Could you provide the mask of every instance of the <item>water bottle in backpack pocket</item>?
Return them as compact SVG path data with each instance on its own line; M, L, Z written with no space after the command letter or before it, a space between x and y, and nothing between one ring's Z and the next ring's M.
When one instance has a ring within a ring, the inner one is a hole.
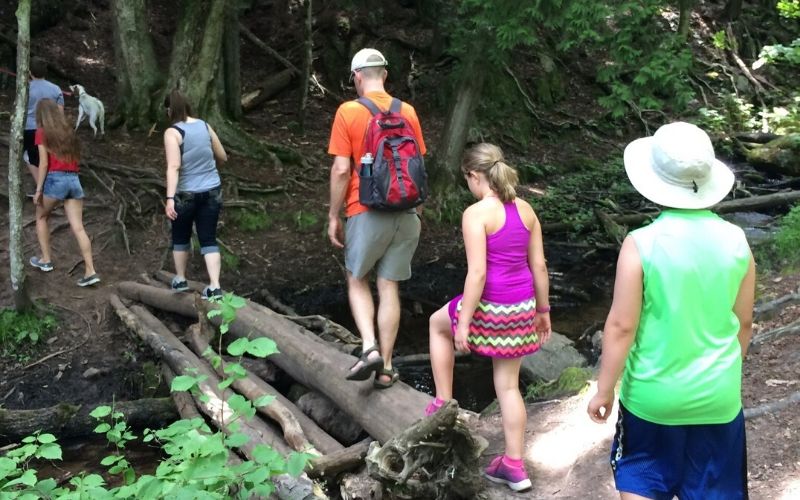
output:
M385 112L381 111L369 99L362 97L357 101L368 108L372 114L365 136L365 153L359 165L359 202L372 209L391 211L400 211L415 207L424 202L427 197L427 175L425 171L423 158L413 130L401 114L401 101L393 99L389 110Z

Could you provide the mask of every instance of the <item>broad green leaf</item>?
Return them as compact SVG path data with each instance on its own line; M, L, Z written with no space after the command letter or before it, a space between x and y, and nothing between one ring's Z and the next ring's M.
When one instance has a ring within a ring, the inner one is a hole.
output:
M275 400L276 396L266 394L256 399L253 403L255 407L261 407L265 406L269 404L274 400Z
M228 388L231 384L237 380L239 379L235 377L230 377L221 381L218 385L218 389L220 390L224 390Z
M35 456L41 458L52 460L62 460L62 452L61 448L58 444L54 443L48 443L39 447L39 449Z
M246 352L249 344L250 340L246 338L240 338L227 346L227 351L230 355L235 356L240 356Z
M207 315L207 318L211 319L215 317L219 316L223 313L218 309L213 309L215 310L209 310L206 315Z
M95 418L101 418L110 415L113 409L109 406L99 406L92 411L89 415Z
M192 376L184 375L179 375L172 380L171 387L171 391L174 392L187 391L196 385L198 381L198 378Z
M280 458L279 453L269 446L264 444L259 444L254 447L252 453L253 459L258 463L264 465L269 464L275 460L276 458Z
M95 433L104 433L110 430L111 429L111 425L107 423L100 423L94 430Z
M271 339L264 337L259 337L249 342L251 343L247 346L246 352L256 357L262 358L279 352L276 343Z
M310 458L310 455L305 453L292 452L288 458L287 467L287 471L291 476L296 477L300 475L303 471Z
M122 458L121 456L117 455L109 455L111 456L107 456L101 460L101 465L105 466L109 466L115 463Z
M230 447L234 448L239 447L247 443L251 439L247 435L240 433L234 433L227 437L225 444Z
M40 434L37 438L38 441L43 444L52 443L56 441L56 437L55 436L51 434L46 433L44 434Z

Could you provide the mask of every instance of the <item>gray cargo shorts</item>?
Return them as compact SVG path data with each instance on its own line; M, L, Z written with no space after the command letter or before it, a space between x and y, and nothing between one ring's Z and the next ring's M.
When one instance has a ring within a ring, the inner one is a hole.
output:
M415 211L401 212L385 212L370 210L348 218L345 227L345 267L356 278L361 279L375 267L378 276L391 281L404 281L411 277L411 261L419 241L421 222Z

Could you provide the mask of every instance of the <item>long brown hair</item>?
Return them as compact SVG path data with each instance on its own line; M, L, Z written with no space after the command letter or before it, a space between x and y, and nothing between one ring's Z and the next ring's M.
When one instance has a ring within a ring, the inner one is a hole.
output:
M168 112L168 116L171 123L184 122L192 113L191 107L186 97L179 90L172 90L165 98L164 105Z
M49 99L42 99L37 103L36 112L36 122L38 127L43 129L44 137L44 144L50 153L63 161L70 162L80 162L80 144L72 128L67 122L63 112L53 100Z
M502 150L498 146L488 143L480 143L469 149L465 154L460 168L464 174L475 171L483 173L487 177L490 187L502 202L506 203L515 199L516 195L515 188L518 183L518 175L515 169L508 165L505 161Z

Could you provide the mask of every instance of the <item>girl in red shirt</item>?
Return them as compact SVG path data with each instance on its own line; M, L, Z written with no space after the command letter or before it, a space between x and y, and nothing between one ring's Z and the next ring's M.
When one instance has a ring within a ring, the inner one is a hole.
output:
M94 268L92 256L91 242L84 228L82 220L82 210L84 193L78 177L80 154L80 145L72 129L67 122L63 112L53 100L43 99L37 104L36 113L37 128L35 142L39 150L40 158L37 187L34 197L36 208L36 228L42 256L30 258L30 264L45 272L53 271L50 248L49 218L52 211L59 203L63 202L65 214L80 248L85 266L84 277L77 281L78 286L88 286L98 283L100 279Z

